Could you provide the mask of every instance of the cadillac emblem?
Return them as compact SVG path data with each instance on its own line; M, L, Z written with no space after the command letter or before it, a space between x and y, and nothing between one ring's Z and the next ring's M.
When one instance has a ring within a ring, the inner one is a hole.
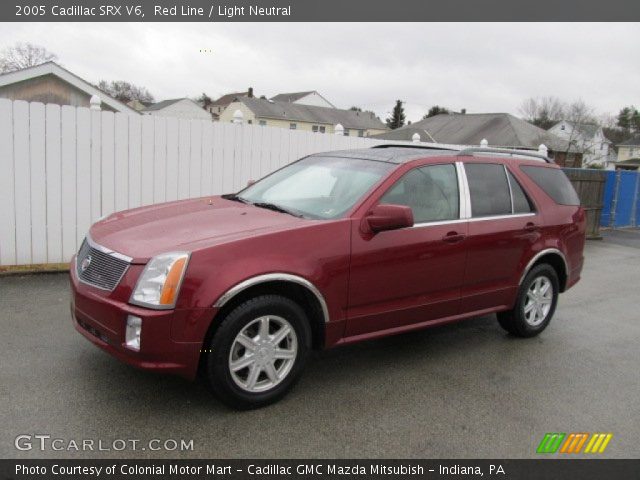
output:
M91 255L87 255L82 261L80 267L82 272L85 272L90 265L92 261L92 259Z

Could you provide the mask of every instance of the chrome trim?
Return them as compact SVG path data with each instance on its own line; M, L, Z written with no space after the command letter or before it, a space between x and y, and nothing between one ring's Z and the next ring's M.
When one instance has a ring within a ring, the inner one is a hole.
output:
M115 257L126 262L131 263L133 258L107 248L94 242L91 237L88 232L85 238L89 246L104 253Z
M459 219L466 219L470 218L471 214L470 193L466 173L463 162L457 160L455 163L458 179L460 202L460 206Z
M490 216L460 219L443 221L427 222L420 223L414 224L412 228L427 226L433 226L450 224L454 224L466 222L475 222L489 220L497 220L515 218L534 216L537 214L533 213L529 212L531 213L510 214Z
M306 288L314 294L320 304L322 311L325 323L328 323L330 319L327 304L321 292L309 281L301 277L295 275L284 273L272 273L255 276L239 283L227 291L215 302L214 307L220 308L235 296L245 290L255 285L272 281L281 281L295 283L300 285Z
M554 163L553 160L546 156L535 152L531 152L512 149L508 149L485 147L468 147L459 151L457 155L460 156L466 155L473 156L477 153L500 154L515 157L526 157L549 163Z
M565 268L565 273L568 277L570 271L569 270L569 266L566 259L565 255L558 249L554 248L547 248L537 253L528 263L520 280L518 285L520 286L523 282L526 276L529 272L535 262L543 256L550 253L557 254L562 258Z
M137 290L139 282L144 276L148 267L155 257L151 258L144 267L143 271L138 278L127 303L154 310L170 310L175 308L181 291L182 283L189 265L191 256L191 252L185 251L175 251L157 255L157 256L170 254L174 254L179 256L186 255L186 261L183 270L182 270L180 279L178 283L177 292L173 304L169 305L156 305L134 300L133 297Z
M109 289L84 280L81 276L81 272L78 271L80 266L77 262L77 256L82 248L82 244L74 258L74 265L75 275L79 282L92 287L98 289L108 292L114 291L118 286L130 268L132 258L126 256L110 250L94 242L88 232L85 238L85 240L89 247L129 263L124 269L121 275L115 284L113 289Z

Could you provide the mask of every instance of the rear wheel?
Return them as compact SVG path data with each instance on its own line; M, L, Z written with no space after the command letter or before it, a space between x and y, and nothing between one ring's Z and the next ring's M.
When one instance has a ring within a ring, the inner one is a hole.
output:
M553 316L557 303L559 291L559 283L557 274L554 268L547 264L540 264L533 268L526 276L520 288L515 306L512 310L498 313L497 317L499 324L508 332L519 337L531 337L537 335L545 329Z
M223 320L207 348L206 377L210 385L219 398L231 407L241 409L257 408L276 401L286 394L298 379L306 362L310 350L311 334L307 317L301 307L288 298L277 295L264 295L244 302L231 311Z

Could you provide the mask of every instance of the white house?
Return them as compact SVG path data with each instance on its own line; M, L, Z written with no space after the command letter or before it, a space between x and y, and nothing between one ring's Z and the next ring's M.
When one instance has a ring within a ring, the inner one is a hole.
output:
M583 167L595 166L599 166L603 168L614 169L615 153L612 147L612 142L605 137L602 127L592 124L579 124L571 122L567 120L563 120L551 127L548 131L570 142L577 150L583 153Z
M299 92L278 94L270 99L277 102L286 102L304 105L316 106L330 108L336 108L334 105L316 91L308 91L304 92Z
M177 99L164 100L150 105L141 111L142 114L149 115L155 115L169 117L173 117L185 119L189 119L212 120L212 115L208 111L204 109L194 101L188 98L179 98Z

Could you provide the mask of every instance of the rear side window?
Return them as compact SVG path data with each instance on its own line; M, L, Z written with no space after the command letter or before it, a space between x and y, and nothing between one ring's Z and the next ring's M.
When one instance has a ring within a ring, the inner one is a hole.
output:
M533 211L533 207L531 202L522 188L511 172L507 171L509 182L511 187L513 202L513 214L525 213L529 213Z
M554 168L531 166L521 166L522 171L553 199L556 203L564 205L580 205L580 201L578 196L570 182L562 170L558 168Z
M504 168L501 164L489 164L467 163L465 169L470 190L472 217L478 217L511 214L511 197L508 183Z

